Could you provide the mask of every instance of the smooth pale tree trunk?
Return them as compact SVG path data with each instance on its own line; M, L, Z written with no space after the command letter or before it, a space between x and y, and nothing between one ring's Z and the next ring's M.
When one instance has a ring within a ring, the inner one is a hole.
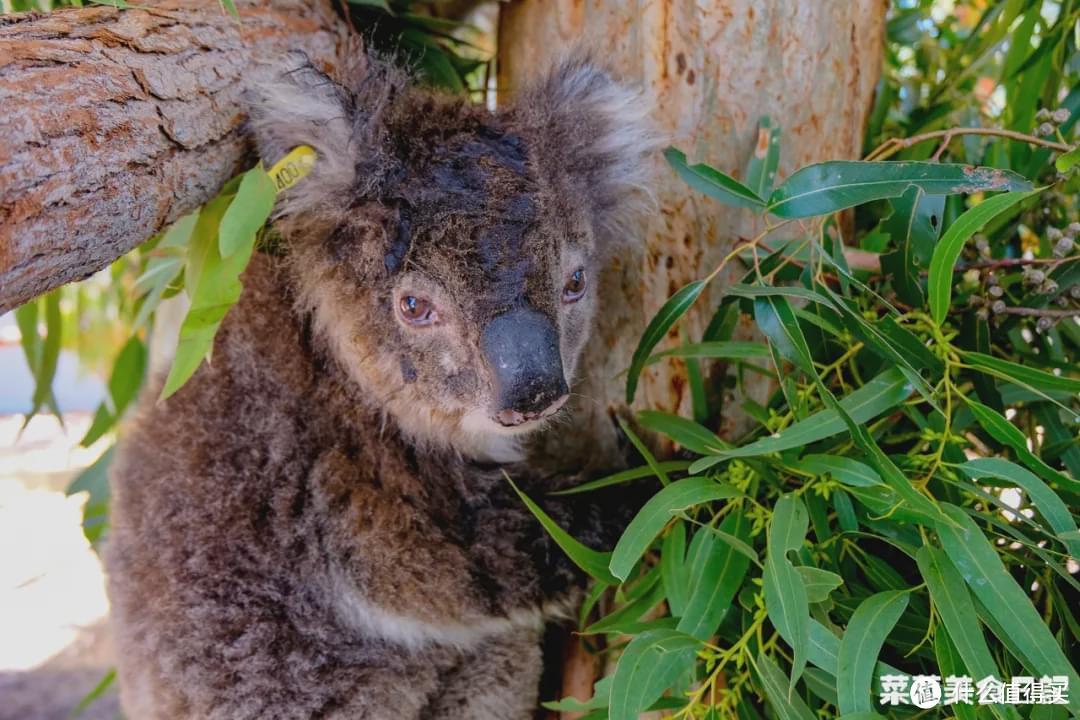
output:
M498 78L501 98L512 97L514 89L579 45L587 49L593 58L643 90L657 126L671 144L685 151L691 162L707 162L739 179L758 143L758 118L768 116L782 127L779 180L809 162L858 158L882 60L887 0L700 0L694 3L653 0L513 0L501 6L498 41ZM581 390L602 413L623 405L624 372L646 323L675 290L708 274L734 246L755 236L765 226L748 211L727 207L691 190L657 157L654 191L660 207L642 232L637 252L621 257L603 280L599 333L586 366L589 374ZM687 414L691 405L685 365L676 359L646 368L634 405ZM690 338L699 339L726 284L742 270L732 262L682 323ZM744 427L738 411L727 411L736 401L727 403L720 434L728 437ZM768 381L750 375L747 390L760 401ZM679 340L674 330L668 343ZM736 336L750 333L742 326Z
M123 11L103 6L0 18L0 221L0 313L61 284L86 277L154 234L161 227L213 197L223 183L242 169L250 144L242 129L241 79L259 63L273 61L292 48L306 51L316 62L332 67L346 32L325 0L277 0L272 3L241 3L239 23L210 0L168 0Z
M505 95L578 44L627 81L641 87L659 129L694 162L706 162L740 179L758 144L758 119L766 115L782 127L779 179L814 161L858 158L883 55L886 0L700 0L693 2L646 0L514 0L502 6L499 27L498 81ZM625 370L647 322L675 290L708 274L737 243L755 237L764 225L748 211L723 206L691 190L658 159L654 191L660 207L642 230L637 252L621 257L602 280L598 336L592 344L580 390L595 413L566 436L583 438L582 456L595 458L614 446L610 425L601 416L624 407ZM690 415L690 396L685 363L670 361L650 366L643 375L634 405ZM689 338L699 339L726 284L744 270L732 263L683 321ZM731 438L747 426L738 397L726 399L719 434ZM769 390L768 380L748 373L745 391L760 402ZM585 698L591 683L570 674L563 683L567 690ZM567 667L588 673L591 664L570 659ZM749 338L752 328L742 325L735 336ZM679 342L674 331L666 342Z

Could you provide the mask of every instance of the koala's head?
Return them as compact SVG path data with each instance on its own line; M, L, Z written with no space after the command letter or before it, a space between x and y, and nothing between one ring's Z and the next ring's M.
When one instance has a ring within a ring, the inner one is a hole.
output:
M494 113L468 102L411 86L401 72L368 57L349 83L332 80L296 55L285 70L256 89L251 121L261 157L269 165L298 145L311 145L319 155L312 173L279 197L276 218L288 248L289 264L302 311L312 315L316 331L351 378L417 442L451 446L471 456L505 459L509 438L540 427L565 404L598 306L596 291L601 267L629 234L645 181L646 156L656 148L636 95L583 59L568 60L542 81L517 93L515 105Z

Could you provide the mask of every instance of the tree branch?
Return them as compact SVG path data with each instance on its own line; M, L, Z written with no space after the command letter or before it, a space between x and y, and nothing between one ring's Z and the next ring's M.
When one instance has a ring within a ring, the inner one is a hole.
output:
M325 0L280 0L240 5L241 23L206 0L167 0L153 7L123 10L102 6L8 17L0 25L0 174L0 313L60 285L89 276L149 237L166 224L210 199L225 181L241 170L249 151L240 99L245 79L257 64L276 61L287 49L302 49L321 65L334 65L345 31Z

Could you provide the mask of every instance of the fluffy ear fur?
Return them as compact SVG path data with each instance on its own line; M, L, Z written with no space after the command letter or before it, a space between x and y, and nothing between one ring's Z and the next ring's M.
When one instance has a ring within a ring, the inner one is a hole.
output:
M352 60L339 74L349 82L338 82L316 68L302 51L289 53L282 65L264 69L249 93L249 122L261 159L269 166L298 145L310 145L319 154L311 174L284 194L278 203L277 216L296 216L347 205L353 199L377 193L377 188L394 164L388 156L384 120L392 104L405 91L407 76L388 63L357 48L345 54Z
M279 201L277 215L298 214L316 209L325 199L342 197L355 182L356 173L353 157L355 110L351 93L312 65L306 54L296 51L288 54L281 65L261 68L257 80L249 91L249 123L261 159L268 168L292 149L300 145L309 145L317 151L318 158L311 175L288 191Z
M539 141L537 156L553 173L562 173L569 183L572 197L588 198L599 231L609 235L618 235L624 226L651 205L653 198L648 184L651 166L650 158L663 144L648 117L648 106L639 93L614 79L611 74L593 62L586 54L578 52L563 61L543 80L525 91L517 102L516 113L533 128Z

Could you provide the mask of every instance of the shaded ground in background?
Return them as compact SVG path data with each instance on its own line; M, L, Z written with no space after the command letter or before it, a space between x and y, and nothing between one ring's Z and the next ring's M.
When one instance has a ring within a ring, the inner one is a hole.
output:
M108 610L100 561L83 535L80 524L84 497L65 497L64 490L74 475L103 451L103 445L87 449L76 447L91 418L85 413L65 414L65 431L53 417L36 417L20 436L21 416L0 414L0 610L0 720L67 720L80 700L97 684L114 663L105 620ZM120 715L114 689L91 705L78 717L88 720L112 720Z

